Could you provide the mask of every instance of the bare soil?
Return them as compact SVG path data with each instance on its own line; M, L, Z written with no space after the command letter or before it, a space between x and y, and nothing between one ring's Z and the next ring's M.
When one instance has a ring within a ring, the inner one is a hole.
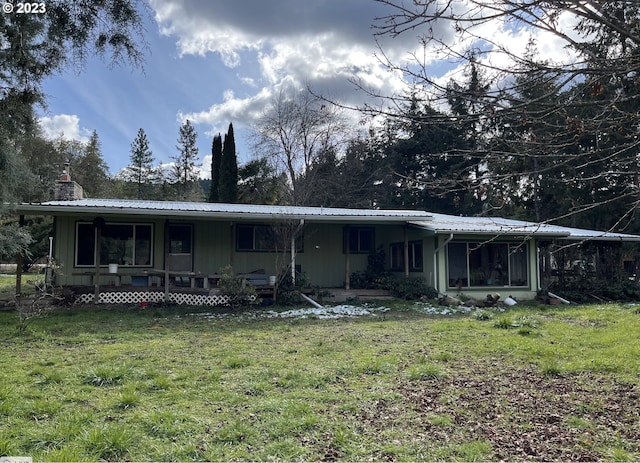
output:
M429 380L405 382L399 387L399 391L418 417L430 442L443 443L477 440L490 443L493 453L491 460L564 461L585 461L612 460L613 450L617 449L632 458L640 452L640 388L636 385L618 383L608 377L589 374L559 376L555 375L542 375L532 367L504 371L504 359L491 364L448 365L449 370L457 373ZM433 419L443 415L452 421L450 425Z

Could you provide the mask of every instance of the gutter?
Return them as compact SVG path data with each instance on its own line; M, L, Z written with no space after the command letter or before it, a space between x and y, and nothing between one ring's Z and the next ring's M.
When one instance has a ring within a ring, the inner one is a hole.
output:
M13 212L28 215L69 216L78 215L106 215L133 216L153 216L157 218L184 217L205 219L234 220L304 220L318 222L343 222L347 221L351 223L405 223L408 219L414 220L419 218L402 215L351 215L345 214L333 215L296 213L292 214L261 212L234 212L191 210L175 210L117 207L87 206L54 206L25 204L16 206ZM431 216L424 216L419 220L432 220Z

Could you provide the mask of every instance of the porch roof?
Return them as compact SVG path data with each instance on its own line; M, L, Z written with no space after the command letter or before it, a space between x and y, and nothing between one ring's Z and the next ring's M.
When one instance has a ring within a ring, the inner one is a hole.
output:
M543 223L530 222L496 217L463 217L436 213L432 213L432 221L410 221L410 224L437 234L454 234L494 236L531 236L553 238L563 240L633 241L640 242L640 236L628 234L573 228Z
M303 219L316 222L398 222L403 223L413 219L428 223L433 215L425 211L405 210L384 210L266 205L233 204L215 203L110 199L80 199L68 201L51 201L42 203L17 205L15 209L18 214L45 215L75 215L80 214L134 216L153 216L166 218L175 217L200 219L265 220L298 220Z

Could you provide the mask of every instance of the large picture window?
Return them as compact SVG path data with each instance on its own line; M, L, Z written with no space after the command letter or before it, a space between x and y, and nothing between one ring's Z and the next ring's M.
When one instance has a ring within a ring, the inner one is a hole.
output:
M116 263L122 266L137 266L148 267L152 266L152 248L153 226L149 224L127 224L107 223L101 227L100 254L100 262L102 267L112 263ZM95 266L95 246L97 231L93 223L77 223L76 230L76 266Z
M408 244L408 268L410 272L423 272L423 250L422 241L410 241ZM401 243L392 243L390 246L390 267L392 271L405 271L405 263L404 242Z
M477 287L496 286L500 287L509 286L521 287L528 285L528 270L527 245L523 243L489 243L465 242L453 242L448 244L448 279L449 287Z

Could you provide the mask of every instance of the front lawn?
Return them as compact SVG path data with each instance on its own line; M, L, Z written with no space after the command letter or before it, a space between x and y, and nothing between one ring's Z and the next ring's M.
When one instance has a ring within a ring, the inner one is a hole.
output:
M392 303L389 310L346 311L347 317L322 318L316 315L278 317L254 312L223 315L193 308L78 308L60 311L30 324L25 335L18 335L18 314L0 312L0 370L0 455L30 455L37 461L131 460L135 461L272 460L449 460L468 461L491 460L639 460L640 454L640 313L631 305L525 307L520 305L501 313L488 310L436 316L424 304Z

